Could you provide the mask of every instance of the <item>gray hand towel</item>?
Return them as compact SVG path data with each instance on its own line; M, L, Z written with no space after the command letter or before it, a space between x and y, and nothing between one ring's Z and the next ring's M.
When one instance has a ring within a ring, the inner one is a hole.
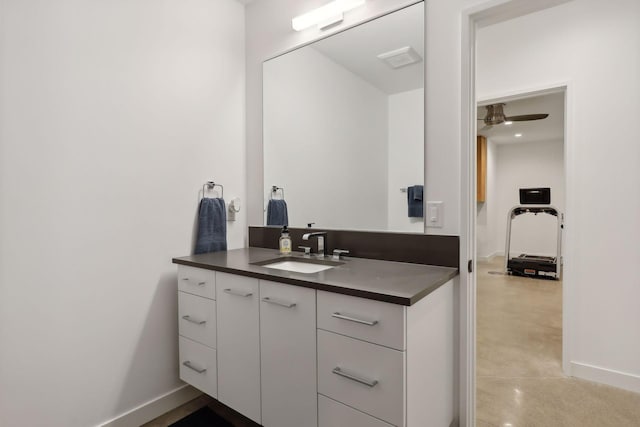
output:
M272 199L268 201L267 212L267 225L276 225L281 226L288 225L288 214L287 205L285 201L280 199Z
M407 188L408 213L408 217L423 217L423 185L416 185Z
M224 200L220 198L203 198L200 203L198 221L198 226L197 241L195 250L195 254L223 251L227 251L226 230L226 209Z

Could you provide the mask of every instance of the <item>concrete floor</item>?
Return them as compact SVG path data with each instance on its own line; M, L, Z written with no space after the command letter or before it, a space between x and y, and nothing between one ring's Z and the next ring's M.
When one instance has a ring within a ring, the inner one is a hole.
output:
M492 274L488 272L501 272L504 258L496 258L491 263L478 263L477 284L477 395L476 421L477 427L539 427L554 426L573 427L640 426L640 395L622 390L564 376L562 372L562 282Z

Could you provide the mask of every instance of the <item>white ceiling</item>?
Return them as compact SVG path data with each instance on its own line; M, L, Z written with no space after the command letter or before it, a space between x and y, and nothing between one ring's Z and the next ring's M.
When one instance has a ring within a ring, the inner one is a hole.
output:
M337 63L359 76L384 92L390 94L397 93L424 87L424 60L398 69L393 69L376 57L380 54L410 45L424 59L424 3L419 3L319 41L310 45L317 50Z
M507 117L526 114L545 113L550 114L546 119L521 122L515 122L511 125L497 124L488 130L482 130L484 124L481 120L477 120L478 135L483 135L495 143L500 144L555 140L562 141L564 137L564 93L554 93L509 101L505 101L504 112ZM477 111L478 119L484 118L486 114L485 106L479 106ZM521 133L523 137L515 138L515 133ZM478 105L486 105L486 102Z

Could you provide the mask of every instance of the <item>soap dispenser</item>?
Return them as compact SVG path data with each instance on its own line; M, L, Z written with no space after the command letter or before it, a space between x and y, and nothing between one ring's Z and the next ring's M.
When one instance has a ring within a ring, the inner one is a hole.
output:
M279 239L279 248L280 254L287 255L291 254L292 247L292 243L290 235L286 224L282 229L280 238Z

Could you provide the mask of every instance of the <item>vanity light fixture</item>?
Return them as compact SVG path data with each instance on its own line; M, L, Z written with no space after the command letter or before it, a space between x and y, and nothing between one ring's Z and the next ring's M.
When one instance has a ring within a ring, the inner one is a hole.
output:
M325 5L298 16L292 19L292 28L296 31L300 31L316 25L320 30L342 21L344 12L349 11L364 4L366 0L334 0Z

